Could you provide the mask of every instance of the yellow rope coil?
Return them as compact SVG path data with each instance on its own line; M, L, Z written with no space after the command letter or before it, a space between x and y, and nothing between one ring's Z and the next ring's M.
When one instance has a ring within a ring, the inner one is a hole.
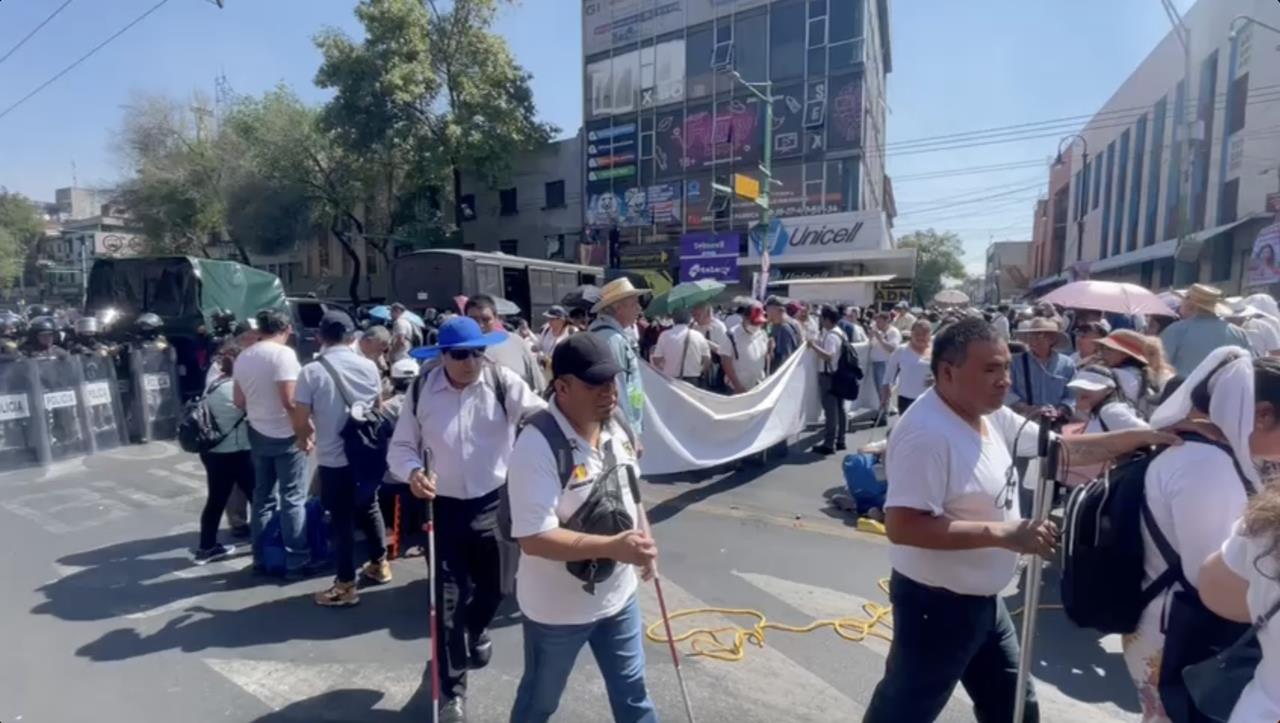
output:
M751 627L729 626L714 628L693 628L675 636L674 644L689 642L691 657L705 657L723 661L734 662L744 659L748 643L762 648L765 643L765 630L772 630L802 634L829 627L842 639L852 642L862 642L871 636L891 642L892 621L890 617L893 606L868 602L861 605L865 617L848 617L816 621L804 626L794 626L768 621L763 613L750 609L704 607L672 612L669 616L671 621L692 616L718 614L725 616L751 617L756 621ZM659 632L664 622L658 619L646 629L647 640L665 645L669 640ZM878 585L882 592L888 595L888 579L881 579Z

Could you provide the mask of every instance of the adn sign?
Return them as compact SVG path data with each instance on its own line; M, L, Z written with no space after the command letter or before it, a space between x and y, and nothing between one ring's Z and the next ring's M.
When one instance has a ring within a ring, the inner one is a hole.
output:
M854 260L857 251L879 251L892 249L884 215L879 211L863 211L784 219L774 218L762 234L758 228L751 231L746 264L759 265L763 249L768 249L771 264L827 263Z

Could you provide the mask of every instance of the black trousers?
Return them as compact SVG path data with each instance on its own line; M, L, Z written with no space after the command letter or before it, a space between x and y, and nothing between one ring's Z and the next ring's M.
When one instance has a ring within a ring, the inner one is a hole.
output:
M441 658L439 669L443 695L447 699L465 695L469 647L491 624L502 601L502 567L497 526L499 492L496 490L479 498L465 499L438 497L434 500L435 538L437 568L433 574L442 635L438 647Z
M254 485L254 470L250 451L244 451L225 453L201 453L200 458L205 468L208 493L205 505L200 517L200 549L208 549L217 544L217 534L221 516L226 508L233 489L239 488L247 498L251 498Z
M369 560L376 562L386 557L386 529L379 505L376 487L369 490L361 500L349 466L339 468L318 466L322 504L331 515L331 527L334 543L338 582L349 583L355 581L355 553L354 536L355 526L359 525L366 538L369 549Z
M898 398L898 411L900 415L905 413L915 400L911 398L909 398L899 395Z
M1010 615L1000 597L964 595L916 582L894 570L890 580L890 598L894 608L894 636L886 662L885 675L876 688L862 723L928 723L937 719L959 682L973 699L975 717L979 723L1010 723L1013 718L1020 646ZM1039 723L1038 705L1028 680L1023 723Z

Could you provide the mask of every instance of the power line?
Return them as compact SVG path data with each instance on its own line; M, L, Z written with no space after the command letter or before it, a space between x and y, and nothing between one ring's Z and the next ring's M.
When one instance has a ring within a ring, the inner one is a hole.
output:
M1045 186L1047 180L1042 180L1010 190L970 199L945 203L899 215L900 216L920 215L964 205L983 202L1001 198L1033 190L1039 190Z
M1018 170L1035 167L1045 167L1047 159L1033 159L1035 160L1019 161L992 165L964 167L900 176L892 176L892 181L895 186L901 183L922 180L932 180L967 175L971 175Z
M0 58L0 64L2 64L22 47L35 35L66 8L74 0L66 0L64 2L25 36L14 46Z
M76 60L14 103L0 112L0 119L2 119L39 93L51 85L94 55L99 51L168 3L171 0L160 0L158 3L135 18L119 30L94 47Z
M927 200L913 201L899 200L896 205L900 207L920 205L931 205L936 203L962 199L977 194L981 194L1012 187L1025 185L1034 182L1044 182L1041 173L1037 175L1002 184L973 188L955 195L937 198L931 198Z

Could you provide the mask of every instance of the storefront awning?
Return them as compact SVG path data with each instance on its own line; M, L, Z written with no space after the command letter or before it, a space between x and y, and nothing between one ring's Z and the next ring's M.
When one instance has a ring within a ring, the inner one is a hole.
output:
M1177 253L1180 240L1175 238L1107 258L1092 262L1089 267L1090 273L1103 272L1146 262L1160 260L1172 257ZM1186 241L1192 244L1203 244L1244 224L1270 216L1266 214L1252 214L1236 221L1221 225L1192 234Z
M853 250L843 254L838 259L814 263L812 267L840 267L858 265L860 269L848 269L852 271L859 271L865 274L882 274L897 277L914 278L916 262L916 250L912 248L906 249L883 249ZM759 258L744 257L739 260L740 265L746 267L759 267ZM773 269L793 269L809 265L805 264L774 264Z

